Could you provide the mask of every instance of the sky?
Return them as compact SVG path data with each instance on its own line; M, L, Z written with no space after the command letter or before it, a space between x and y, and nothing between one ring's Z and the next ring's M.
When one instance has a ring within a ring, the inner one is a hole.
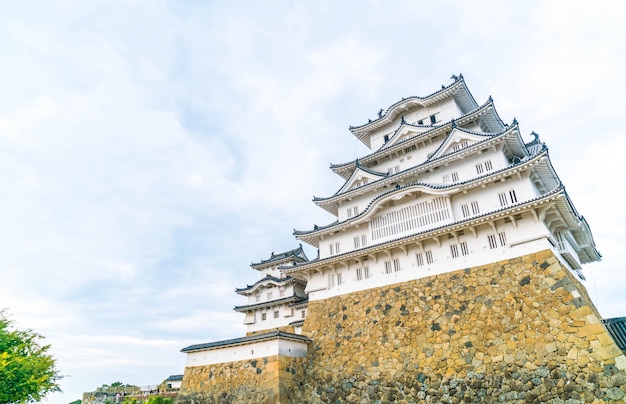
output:
M527 142L535 130L548 147L552 161L578 211L587 219L603 261L584 266L588 292L604 318L626 316L626 249L620 246L626 240L625 171L621 166L626 144L623 120L626 109L626 39L623 20L625 1L538 1L269 1L245 2L137 0L0 1L0 308L6 308L16 327L33 329L46 337L62 375L62 393L51 394L46 402L58 404L80 399L83 392L116 381L138 385L156 385L172 374L183 374L185 358L180 349L191 344L244 336L243 316L231 309L246 301L233 290L259 280L249 264L298 246L292 231L332 222L334 218L311 202L312 196L331 196L344 182L329 170L329 163L345 163L369 152L348 130L348 125L360 125L403 97L427 95L451 83L451 75L461 73L479 105L492 96L500 117L509 124L515 117ZM310 258L317 253L305 245Z

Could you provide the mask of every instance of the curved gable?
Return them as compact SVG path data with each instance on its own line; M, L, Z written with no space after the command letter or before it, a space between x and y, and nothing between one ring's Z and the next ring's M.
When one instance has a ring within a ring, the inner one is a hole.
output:
M355 168L352 174L346 182L335 194L336 195L346 192L350 190L355 189L367 184L378 180L382 178L386 177L386 174L367 169L360 166L357 161Z
M430 158L431 160L456 151L469 147L493 136L488 134L483 135L474 133L467 132L455 126L454 125L452 130L435 153Z

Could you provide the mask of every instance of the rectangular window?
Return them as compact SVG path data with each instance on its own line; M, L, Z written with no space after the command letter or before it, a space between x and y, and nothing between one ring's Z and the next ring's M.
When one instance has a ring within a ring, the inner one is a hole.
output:
M476 164L476 168L477 174L481 174L485 172L491 171L493 168L492 164L490 160L487 160L487 161Z
M388 274L392 273L392 262L390 261L385 261L385 273Z
M364 268L363 266L363 270L364 278L367 279L371 277L371 276L370 272L369 267L365 266Z
M410 152L416 150L416 145L412 145L412 146L405 148L404 151L405 154Z
M436 114L432 114L434 115L430 115L430 122L431 124L435 124L436 122Z
M506 238L506 234L503 232L499 233L498 234L498 235L500 243L501 246L505 246L507 243Z
M255 301L258 302L260 302L261 298L261 295L259 294L258 293L255 297Z
M453 145L453 150L454 152L459 151L459 150L468 146L468 142L466 141L462 141L464 142L457 143Z
M425 256L427 264L432 264L434 262L433 258L432 251L428 250L429 251L425 251Z
M416 254L417 266L423 266L424 264L424 258L423 253L418 253Z
M353 209L354 213L354 216L358 215L359 211L358 205L357 207L356 205Z
M509 190L511 191L501 193L497 196L499 196L500 205L503 207L508 205L511 204L517 203L518 200L516 195L515 190Z
M470 216L470 209L468 204L463 204L461 205L462 213L463 217L466 218Z
M459 179L458 174L457 172L452 172L454 173L444 175L443 178L443 182L446 183L454 182L458 182Z
M279 297L284 297L286 292L285 290L280 290L279 295L281 296Z
M274 311L273 314L274 318L279 318L279 311Z
M328 289L329 289L335 286L336 279L334 274L329 274L328 277Z
M469 252L468 247L466 242L461 242L460 245L461 253L464 257L465 256L469 255Z
M372 218L370 222L370 236L372 241L376 241L400 233L405 233L412 230L432 227L439 223L447 221L451 218L451 212L449 208L449 203L442 197L435 198L407 206L394 211L388 212Z
M419 125L423 125L423 120L418 120L417 123Z
M357 281L359 281L363 280L363 269L361 268L356 268L356 277Z
M367 246L367 237L366 235L362 235L361 238L361 244L363 247Z
M490 249L494 249L497 248L497 244L496 240L495 235L488 235L488 241L489 247Z
M498 194L500 205L503 207L508 205L509 203L506 192Z
M302 310L301 313L301 318L305 318L306 314L306 310Z
M400 263L399 259L394 259L393 263L394 265L394 270L395 272L399 272L401 270Z
M397 173L401 170L400 169L399 165L396 165L396 166L389 168L387 173L390 175Z
M471 202L472 213L475 215L480 213L480 212L477 200L473 202Z
M329 253L331 256L334 255L334 245L331 243L329 246Z
M268 292L266 296L267 296L267 300L271 300L273 296L273 293L272 292Z
M335 242L335 253L338 254L340 253L340 245L338 241L336 244Z
M358 235L357 237L354 237L354 248L357 249L361 247L361 239Z
M336 277L337 279L337 285L341 285L342 283L342 273L337 273Z
M266 313L262 313L261 316L261 320L264 321L267 319L267 315Z
M348 219L350 217L352 217L352 208L347 208L347 215Z
M457 244L451 244L450 246L451 254L452 258L457 258L459 257L459 253L458 246Z

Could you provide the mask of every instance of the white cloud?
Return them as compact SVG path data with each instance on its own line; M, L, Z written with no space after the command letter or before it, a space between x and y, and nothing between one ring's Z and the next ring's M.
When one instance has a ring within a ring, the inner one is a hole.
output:
M361 124L401 97L432 93L453 74L463 73L479 104L492 94L501 117L508 122L517 117L525 134L535 129L547 143L556 168L580 212L588 219L604 261L590 266L588 287L604 316L624 316L620 264L626 258L620 248L625 220L618 197L606 198L621 183L620 152L624 147L619 120L626 106L620 91L624 86L625 46L620 34L623 5L617 2L589 8L585 3L558 4L533 2L516 5L495 2L461 3L371 2L247 5L138 1L117 3L68 1L45 4L24 2L0 5L0 50L6 63L0 64L0 209L0 307L9 307L18 323L48 335L63 372L73 375L62 382L67 394L52 397L52 404L78 399L81 392L115 380L148 385L183 370L184 356L177 351L188 344L235 336L243 331L242 319L231 307L245 301L232 290L258 280L248 264L298 244L289 233L333 220L310 202L311 195L325 196L334 193L343 182L328 170L328 164L349 161L367 152L346 129L349 124Z

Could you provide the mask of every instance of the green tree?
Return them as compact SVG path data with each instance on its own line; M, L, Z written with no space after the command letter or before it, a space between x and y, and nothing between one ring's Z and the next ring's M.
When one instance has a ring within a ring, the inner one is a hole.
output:
M170 398L166 398L159 396L150 396L146 402L146 404L172 404L173 402L174 401Z
M44 337L30 330L17 330L12 327L11 322L7 319L4 311L0 309L0 404L12 404L39 401L51 392L60 391L57 381L61 379L54 359L48 352L51 345L41 345L40 340Z

